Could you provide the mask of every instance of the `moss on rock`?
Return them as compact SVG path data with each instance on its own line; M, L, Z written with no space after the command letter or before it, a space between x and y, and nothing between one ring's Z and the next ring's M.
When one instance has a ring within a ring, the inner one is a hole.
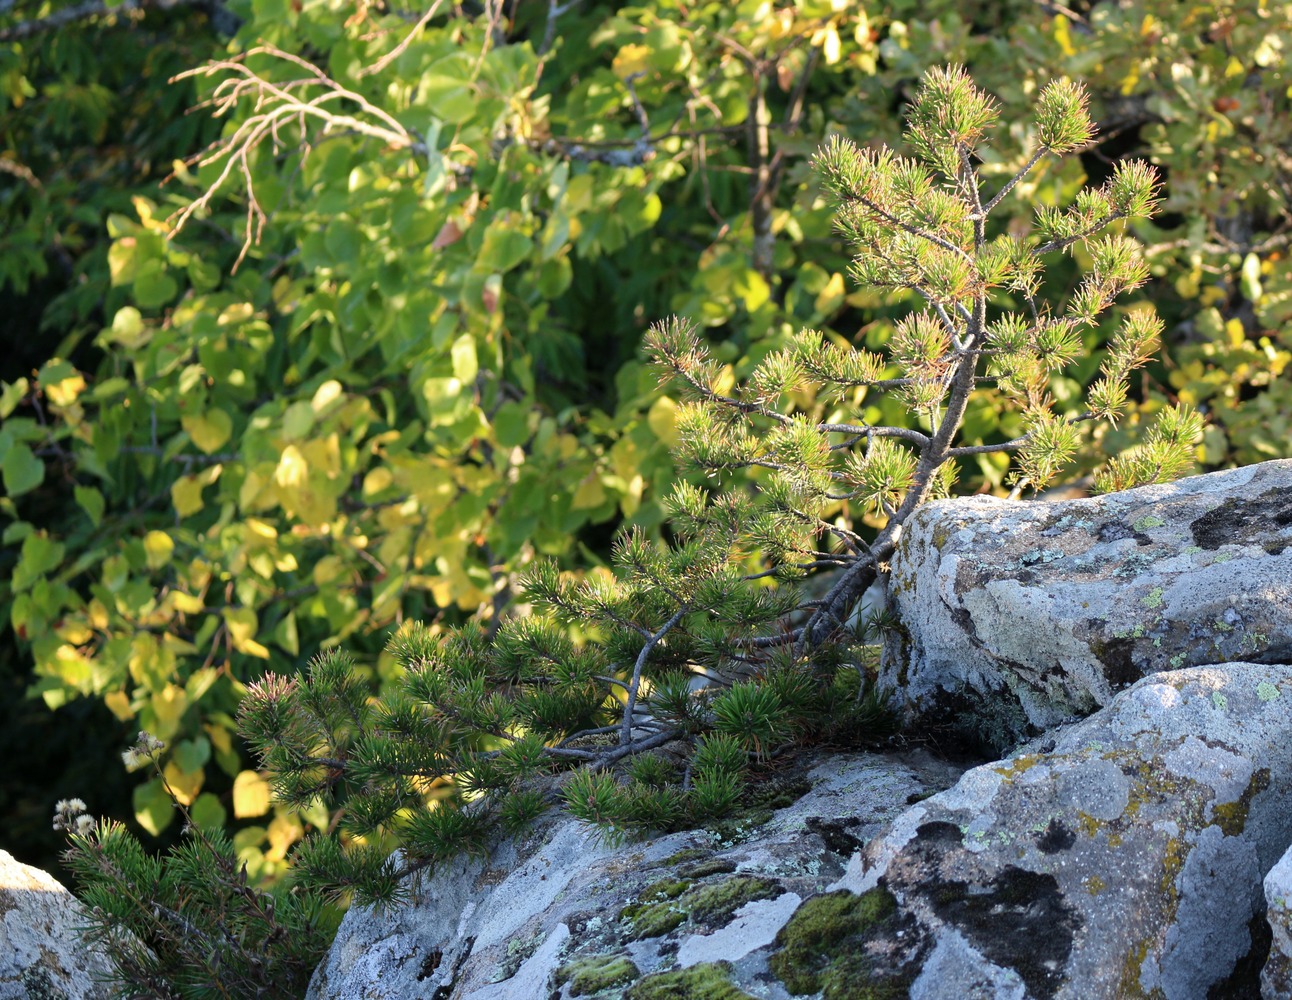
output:
M621 955L596 955L576 960L561 967L556 974L557 984L570 982L570 996L590 995L615 986L621 986L638 978L640 971L629 959Z
M629 941L661 936L673 930L689 919L699 923L714 924L721 923L740 907L749 902L780 895L780 886L775 880L754 876L736 876L709 884L696 886L689 880L666 879L647 887L641 894L641 901L621 909L620 918L630 923Z
M737 988L730 980L730 964L725 962L699 964L683 970L654 974L643 979L625 994L625 1000L756 1000L747 993Z
M896 899L881 885L861 895L843 891L818 895L803 904L776 937L777 952L768 960L770 968L792 994L811 994L820 991L824 1000L894 1000L907 996L915 969L881 968L863 946L867 939L892 929L899 918Z

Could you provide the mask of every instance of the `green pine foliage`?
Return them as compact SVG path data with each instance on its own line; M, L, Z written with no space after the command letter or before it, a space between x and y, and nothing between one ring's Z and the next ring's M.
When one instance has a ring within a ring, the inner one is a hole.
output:
M296 879L333 897L386 903L400 898L404 877L465 851L485 852L498 830L515 832L556 804L614 837L699 823L735 808L752 768L800 743L878 724L880 699L871 682L876 632L894 623L853 614L863 592L885 568L906 518L920 503L951 491L959 458L990 451L1013 456L1015 493L1046 487L1080 448L1089 422L1116 420L1130 394L1130 374L1148 361L1162 324L1142 305L1122 311L1106 334L1101 367L1082 413L1056 411L1050 380L1086 354L1088 335L1121 294L1143 285L1149 272L1125 223L1153 212L1157 183L1152 169L1138 162L1118 165L1105 186L1081 192L1067 208L1043 208L1031 233L995 232L990 213L1042 160L1078 150L1094 135L1084 90L1066 81L1052 82L1037 98L1036 150L1021 172L988 193L977 171L981 146L998 118L996 104L958 68L930 72L910 112L908 138L914 157L831 138L817 158L859 281L917 300L882 353L805 330L788 348L768 354L739 386L684 319L656 325L645 346L665 383L680 383L685 399L676 414L681 458L708 477L711 489L679 481L666 502L672 540L663 545L636 528L620 533L612 571L575 578L541 562L524 583L533 614L505 619L495 632L405 625L388 645L403 674L395 694L370 703L344 652L326 652L301 679L269 676L249 689L239 720L283 802L304 808L321 796L341 817L334 835L309 839L295 855ZM1111 489L1160 480L1187 470L1200 429L1196 414L1170 410L1142 448L1111 463L1099 481ZM973 446L958 445L957 433L971 397L982 392L1022 414L1023 434L1012 440ZM1065 301L1050 304L1039 296L1047 257L1067 252L1085 265L1085 277ZM889 393L919 417L916 427L873 423L874 400ZM807 600L795 583L823 569L835 574L823 598ZM378 845L393 843L403 851L389 864ZM867 512L878 530L855 524Z
M1065 80L1051 82L1036 99L1035 151L1021 170L990 193L978 172L984 140L999 118L996 105L959 67L929 72L910 112L907 136L914 157L887 149L863 149L835 135L818 154L817 165L837 206L837 228L853 250L852 274L859 282L915 297L917 310L898 322L883 354L804 330L792 346L767 356L735 392L722 388L723 372L689 323L675 320L652 331L648 351L689 398L678 416L683 455L693 466L712 471L757 470L759 497L755 533L764 554L783 577L835 563L843 570L805 623L781 637L801 652L830 640L890 558L907 516L926 499L949 493L960 459L998 452L1012 457L1014 494L1048 486L1085 443L1088 421L1117 421L1129 398L1131 373L1149 361L1163 326L1142 303L1121 312L1106 339L1098 375L1087 391L1087 408L1075 414L1057 411L1050 384L1087 352L1088 338L1120 295L1144 285L1150 270L1125 222L1151 215L1157 203L1157 175L1142 161L1118 162L1104 186L1080 191L1070 206L1041 206L1031 233L995 232L990 214L1044 159L1074 152L1095 135L1084 89ZM1191 469L1202 421L1183 406L1165 411L1143 445L1114 459L1096 479L1100 489L1122 489L1173 478ZM1019 411L1024 432L1012 440L973 446L956 443L969 403L986 394L1001 412ZM1051 303L1039 299L1047 256L1067 252L1085 264L1085 276L1065 302ZM889 393L920 418L917 427L884 425L872 416L882 395ZM848 525L866 510L880 528L865 542Z
M77 877L78 896L89 916L86 939L110 959L115 973L112 985L117 997L175 1000L239 1000L252 996L301 996L335 930L337 914L314 896L259 889L252 885L228 835L218 827L200 827L176 798L176 804L187 821L183 840L161 858L149 852L123 824L109 820L93 821L80 799L60 801L53 824L70 838L64 861ZM153 762L158 777L165 782L157 757L162 743L143 732L138 745L128 753Z

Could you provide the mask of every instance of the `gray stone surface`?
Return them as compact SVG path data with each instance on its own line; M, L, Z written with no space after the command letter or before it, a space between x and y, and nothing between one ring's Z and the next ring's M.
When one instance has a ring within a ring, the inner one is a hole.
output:
M114 994L103 982L112 970L105 956L83 943L77 929L85 925L85 916L78 902L59 882L45 872L21 863L0 849L0 1000L106 1000Z
M598 841L592 828L568 819L547 823L525 842L505 841L486 862L462 860L423 880L412 905L383 911L354 907L347 915L331 950L314 975L308 995L312 1000L515 1000L571 994L574 967L630 959L639 976L670 972L703 974L721 964L758 997L790 997L767 972L767 958L779 933L800 903L840 877L855 847L881 832L909 801L953 784L961 770L921 752L898 756L836 755L811 765L797 785L778 790L789 805L735 816L712 829L691 831L615 847ZM598 996L621 997L628 986L620 983ZM646 932L671 923L662 933Z
M1267 907L1266 915L1272 934L1271 950L1261 976L1261 993L1263 1000L1292 1000L1292 849L1289 849L1264 878L1264 890Z
M998 747L1109 703L1115 693L1152 672L1227 662L1292 663L1292 461L1284 460L1094 498L1052 502L1014 502L986 497L938 501L922 507L908 523L892 565L888 600L908 631L889 640L882 683L896 693L910 717L972 719L980 737Z
M1011 759L973 769L953 788L914 806L856 856L833 889L892 895L897 916L856 944L864 950L883 952L895 927L916 955L910 963L912 1000L964 996L1114 1000L1138 995L1180 1000L1231 995L1227 982L1253 945L1251 927L1265 909L1261 881L1292 840L1292 666L1238 663L1155 674L1117 696L1108 707L1048 738Z

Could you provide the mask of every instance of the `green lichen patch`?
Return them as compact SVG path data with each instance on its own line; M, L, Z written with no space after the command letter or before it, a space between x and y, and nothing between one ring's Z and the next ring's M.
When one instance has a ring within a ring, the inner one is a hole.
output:
M561 967L556 974L556 984L570 983L570 996L590 995L612 987L621 986L638 978L640 973L636 966L627 958L621 955L596 955L576 960Z
M1258 699L1263 702L1267 702L1276 700L1281 696L1278 687L1268 682L1260 682L1257 686L1256 690Z
M1146 529L1164 526L1166 522L1164 519L1156 515L1147 515L1134 522L1133 527L1135 531L1145 531Z
M643 979L625 993L625 1000L755 1000L750 995L737 988L730 980L730 964L725 962L699 964L684 970L654 974Z
M908 995L910 984L918 968L884 967L880 959L866 949L865 941L916 928L898 928L904 919L899 915L895 897L882 885L860 895L845 891L817 895L803 904L778 934L775 943L778 949L768 960L771 970L792 994L811 994L820 991L824 1000L895 1000ZM909 937L906 945L915 945L915 937Z

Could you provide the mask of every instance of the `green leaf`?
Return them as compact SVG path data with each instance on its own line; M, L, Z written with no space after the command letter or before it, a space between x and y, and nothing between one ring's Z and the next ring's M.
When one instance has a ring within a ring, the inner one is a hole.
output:
M491 224L487 230L476 263L478 269L485 272L504 273L519 265L529 254L533 245L529 237L515 230L505 218L500 218Z
M332 257L337 263L352 264L358 260L363 243L363 237L357 225L348 218L335 218L328 224L323 243Z
M139 306L148 309L158 308L170 302L178 292L178 286L175 280L168 274L164 262L153 260L140 267L134 281L134 299Z
M172 823L174 816L173 805L160 778L154 779L135 788L132 795L135 818L141 827L154 836L158 836Z
M188 809L194 824L207 830L219 830L223 828L227 820L227 812L217 796L209 792L202 792Z
M91 487L75 486L74 491L75 500L86 513L95 528L100 527L105 507L105 501L103 495L97 488Z
M454 374L464 385L472 384L476 379L478 367L474 337L469 334L464 334L456 339L451 348L451 355Z
M31 491L43 482L45 475L45 466L25 443L18 442L11 445L5 454L0 468L6 493L11 497L16 497Z

